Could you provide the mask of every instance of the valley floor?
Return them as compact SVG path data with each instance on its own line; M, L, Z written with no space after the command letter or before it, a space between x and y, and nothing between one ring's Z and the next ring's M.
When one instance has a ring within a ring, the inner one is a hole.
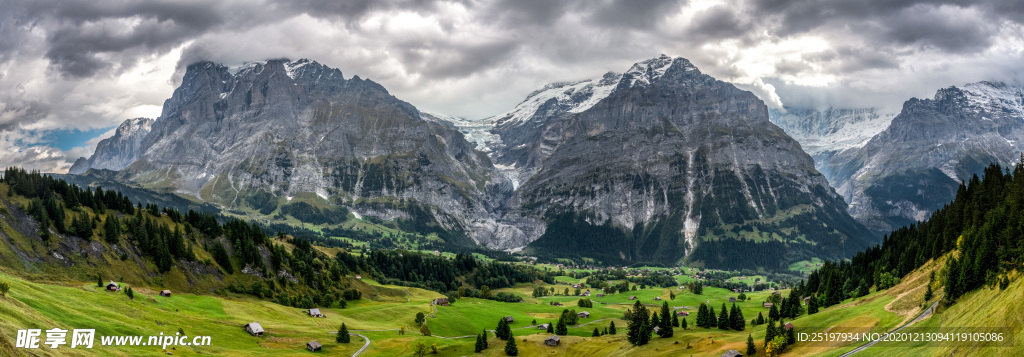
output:
M324 355L353 355L365 345L362 335L371 341L360 356L412 356L418 343L437 346L440 356L502 356L505 343L489 332L489 348L479 355L473 352L474 337L484 329L493 330L502 316L514 316L512 329L521 356L554 355L579 356L718 356L730 349L745 352L747 335L751 334L762 355L765 325L750 327L749 320L768 310L761 306L770 292L749 293L749 300L737 303L748 322L746 331L726 331L694 327L697 306L704 301L717 309L734 293L723 289L706 288L701 296L675 289L645 289L595 298L594 308L577 308L575 296L529 297L535 284L521 284L505 290L525 297L524 303L506 303L464 297L451 306L432 307L429 301L442 295L421 289L379 285L370 279L352 280L355 287L373 291L373 298L352 302L346 309L321 309L327 318L310 318L302 310L242 296L206 296L182 294L164 298L140 287L131 301L122 293L110 293L87 282L37 283L0 272L0 280L10 283L10 292L0 300L0 355L83 356L143 356L150 355L287 356L308 355L304 344L315 339L324 344ZM904 279L898 286L791 320L799 332L819 332L838 327L864 327L878 332L891 330L921 313L927 274L943 265L934 261ZM1024 321L1018 302L1024 294L1022 280L1016 279L1006 291L983 289L966 296L960 303L918 323L922 326L1008 326L1019 342ZM655 312L661 308L656 296L691 312L688 330L677 329L672 338L654 337L649 345L633 348L626 340L626 322L620 317L632 304L628 297L635 296ZM95 328L97 337L93 349L70 348L68 344L52 350L46 345L34 350L14 348L19 329L74 329ZM100 336L121 335L172 335L181 329L188 336L211 336L210 346L178 346L165 350L157 346L114 347L100 345ZM570 329L557 348L544 345L544 339L550 335L532 325L555 322L563 307L592 313ZM934 347L873 347L857 355L929 356L965 353L969 349ZM849 343L827 346L798 343L785 352L786 356L838 356L860 345ZM1010 347L970 349L972 355L1024 355L1020 342ZM412 321L418 311L425 313L432 336L422 336ZM259 322L267 332L263 338L249 336L241 327L249 322ZM350 344L335 343L335 335L342 322L354 335ZM595 327L602 330L614 321L619 334L590 337ZM565 307L550 306L551 301L560 301ZM670 301L669 291L678 294Z

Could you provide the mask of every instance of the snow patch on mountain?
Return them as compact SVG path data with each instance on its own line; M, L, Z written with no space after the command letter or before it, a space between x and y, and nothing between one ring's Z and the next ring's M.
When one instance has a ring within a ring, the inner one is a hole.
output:
M522 123L528 121L536 115L541 107L553 100L560 107L569 112L578 113L587 110L612 93L623 75L609 72L601 78L584 80L572 82L559 82L548 84L540 90L532 92L526 99L509 112L493 117L502 118L496 122L514 124Z
M786 111L769 110L769 119L800 143L805 152L813 156L830 152L839 152L850 149L862 147L873 137L887 128L898 113L883 112L875 108L828 108L823 110L785 107Z

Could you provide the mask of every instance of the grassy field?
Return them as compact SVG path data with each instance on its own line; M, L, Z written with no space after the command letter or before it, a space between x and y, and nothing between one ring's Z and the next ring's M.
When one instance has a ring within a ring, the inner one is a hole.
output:
M334 343L334 333L343 321L352 332L367 336L372 341L364 356L410 356L418 343L437 346L442 356L500 356L505 342L489 336L489 349L477 355L472 351L475 334L495 328L500 317L514 316L512 327L521 356L552 355L589 356L717 356L730 349L744 351L748 333L760 350L764 336L764 326L748 327L745 331L693 328L694 316L689 317L690 330L677 329L675 337L664 339L655 337L649 345L634 348L625 341L626 321L620 319L624 310L632 306L631 295L657 312L662 301L695 314L695 308L706 301L718 311L734 292L709 286L701 296L671 288L642 289L593 299L594 308L577 308L579 297L559 295L535 298L530 295L535 284L520 284L512 288L494 290L512 292L524 297L524 303L505 303L466 297L447 307L432 307L429 301L441 294L420 289L381 285L370 279L352 281L369 298L353 302L345 309L322 309L327 318L308 318L302 310L241 296L210 296L179 294L169 298L155 296L155 291L139 288L133 301L120 293L107 293L90 282L37 283L0 272L0 280L11 283L11 291L0 303L0 355L17 355L25 351L13 348L16 331L31 328L97 328L97 336L174 334L180 328L188 335L210 335L212 346L180 347L168 351L175 355L274 356L293 356L309 354L303 348L307 341L318 340L325 345L325 355L351 355L365 342L355 335L351 344ZM845 302L814 315L803 315L791 321L802 332L818 332L841 327L859 327L886 332L920 313L928 273L943 266L939 260L905 278L894 288ZM923 326L1014 326L1013 331L1019 339L1024 316L1015 303L1024 297L1020 276L1014 276L1014 283L1005 291L984 289L966 296L961 302L920 324ZM98 345L91 350L72 350L66 346L52 352L48 347L32 351L36 355L165 356L163 349L151 346L115 347ZM549 335L531 324L554 322L563 309L591 312L591 318L580 319L580 325L570 327L558 348L543 345L543 340ZM794 356L836 356L857 346L853 343L812 346L797 344L784 354ZM934 348L873 348L864 355L946 355L963 350ZM748 293L749 300L737 302L747 321L766 311L761 305L771 292ZM262 338L251 337L240 328L244 323L259 321L268 333ZM421 336L413 322L416 312L423 312L433 336ZM984 355L1020 355L1020 346L1007 349L981 349ZM594 328L604 329L614 320L620 334L590 337ZM551 301L563 302L564 307L550 306ZM408 331L402 336L398 330L404 327ZM670 299L670 290L677 298Z

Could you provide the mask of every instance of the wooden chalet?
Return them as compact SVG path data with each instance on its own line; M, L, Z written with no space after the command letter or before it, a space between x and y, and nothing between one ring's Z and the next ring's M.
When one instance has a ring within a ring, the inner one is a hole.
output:
M312 352L320 352L322 349L322 345L316 340L309 342L306 345L306 349Z
M764 304L763 302L763 307L766 308L771 308L773 305L773 303L771 303L765 302Z
M791 322L787 322L784 326L785 330L791 330L794 326Z
M257 337L262 337L264 333L264 330L261 325L257 322L254 322L244 325L243 329L251 335Z
M320 312L319 308L312 308L307 311L307 312L310 317L316 317L321 318L326 317Z
M511 324L515 321L514 320L513 316L505 316L504 318L507 323Z
M162 290L159 294L160 296L165 297L171 297L172 294L170 290Z
M586 311L581 311L583 312L579 312L578 315L579 318L589 318L590 314L590 313Z
M111 281L105 286L107 292L114 292L121 291L121 288L118 283Z
M558 346L560 342L560 339L558 335L553 335L545 339L545 345L552 346Z

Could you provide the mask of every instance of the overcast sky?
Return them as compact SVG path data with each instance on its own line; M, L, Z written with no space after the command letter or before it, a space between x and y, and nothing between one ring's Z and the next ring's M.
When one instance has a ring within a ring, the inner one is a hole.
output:
M597 77L608 71L624 72L634 62L663 54L688 58L704 72L752 91L771 106L883 107L895 110L909 97L931 97L936 89L985 79L1018 83L1024 76L1024 1L804 0L673 1L659 0L499 0L493 1L365 0L161 1L139 0L0 0L0 155L0 166L18 165L50 172L64 172L77 157L91 155L96 143L127 117L159 117L161 105L179 82L186 64L207 59L230 66L268 58L309 58L339 69L348 77L355 75L381 83L392 93L424 110L476 119L505 112L545 83Z

